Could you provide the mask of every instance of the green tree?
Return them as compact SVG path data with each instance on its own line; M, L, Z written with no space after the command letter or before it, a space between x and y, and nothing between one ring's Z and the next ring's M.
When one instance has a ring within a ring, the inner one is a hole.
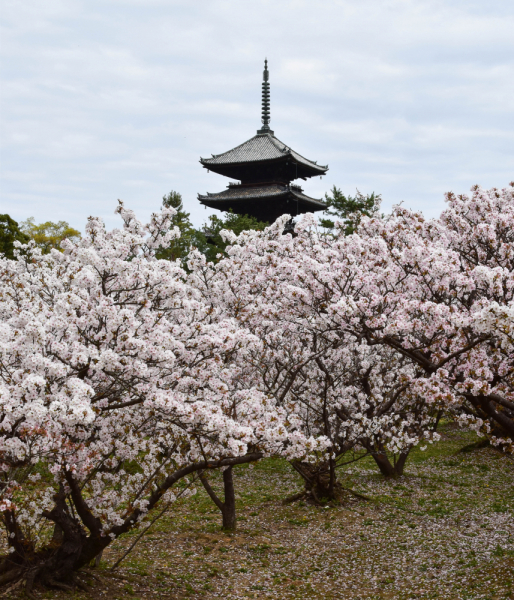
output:
M247 215L240 215L232 212L228 212L221 218L216 215L209 216L209 220L196 234L196 245L205 255L208 261L212 262L216 262L218 253L224 255L226 248L229 244L223 240L220 234L221 230L225 229L233 232L237 235L246 230L252 230L263 231L269 224L266 222L260 221L254 217Z
M25 244L30 240L30 237L22 231L18 223L7 214L0 214L0 255L4 255L7 259L14 259L14 242L18 241Z
M334 185L329 194L325 194L325 198L328 208L325 214L331 216L344 223L346 236L354 233L360 221L362 216L374 217L378 215L380 210L381 198L380 194L371 193L370 195L363 195L358 189L355 196L346 196ZM328 218L320 219L321 226L330 229L334 228L335 222Z
M163 196L162 205L169 208L174 208L177 212L172 219L171 227L178 227L180 234L180 238L172 240L169 247L160 251L157 255L157 258L175 261L178 259L184 261L192 245L196 245L196 232L190 220L190 214L184 211L183 200L180 193L172 190L169 194Z
M48 254L53 248L62 251L60 244L65 239L69 239L73 241L78 241L81 236L80 232L73 228L66 221L60 221L56 223L49 221L39 224L35 224L35 218L31 217L24 221L20 224L21 230L32 239L41 250L43 254Z
M180 234L180 238L172 240L169 247L160 251L156 256L161 259L174 260L179 259L185 263L191 247L195 247L206 256L208 261L215 262L218 254L225 254L225 250L228 244L224 242L220 234L221 230L226 229L232 231L238 235L245 230L262 230L269 224L247 215L239 215L232 212L226 213L221 216L215 215L209 217L207 222L198 230L193 227L190 218L190 214L185 211L181 194L173 190L168 194L164 196L162 202L163 206L174 208L177 212L171 220L171 227L178 227Z

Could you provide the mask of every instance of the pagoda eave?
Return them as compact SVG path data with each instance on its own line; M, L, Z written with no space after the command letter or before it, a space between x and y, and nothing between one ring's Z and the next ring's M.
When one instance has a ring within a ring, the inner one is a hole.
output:
M268 186L231 186L226 190L217 194L198 195L198 200L205 206L226 212L231 211L237 214L246 214L266 222L273 222L284 213L293 216L310 212L324 211L328 207L325 203L302 193L301 189L294 186L270 185Z
M290 181L300 178L306 178L325 175L329 167L319 165L296 152L270 133L257 135L229 151L207 158L200 158L200 162L204 168L222 175L243 181L254 181L258 180L265 181ZM276 174L277 178L269 177L272 172Z
M268 182L273 176L278 178L282 181L292 181L296 179L301 179L305 180L308 178L325 175L328 169L324 167L313 168L309 166L297 162L291 157L285 156L274 159L250 162L245 162L225 164L214 164L207 159L200 159L200 162L205 169L226 177L244 182L249 181L256 181L256 177Z

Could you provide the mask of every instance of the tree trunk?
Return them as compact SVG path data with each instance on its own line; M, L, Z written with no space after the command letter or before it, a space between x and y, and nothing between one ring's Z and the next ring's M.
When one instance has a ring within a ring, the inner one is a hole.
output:
M382 475L389 478L395 476L395 472L394 467L391 463L385 452L381 453L377 452L373 452L372 456L376 463Z
M53 535L46 546L36 551L32 542L24 537L23 532L18 524L15 511L11 509L2 511L2 518L10 548L8 556L0 557L0 586L22 579L26 581L25 594L30 598L35 599L32 589L36 581L48 587L71 591L76 587L85 587L77 575L80 569L94 561L98 565L102 552L114 539L136 527L142 511L137 508L130 513L122 524L113 527L109 535L102 535L101 521L89 508L78 483L73 478L73 474L66 472L66 480L70 490L66 495L62 483L53 498L54 504L53 508L42 512L42 516L53 523ZM150 510L157 504L164 492L177 482L193 473L218 468L227 467L223 475L226 498L226 506L217 498L204 476L202 482L215 502L223 513L223 524L233 530L236 524L235 499L232 471L232 465L254 462L263 456L256 452L240 457L221 459L215 461L192 463L168 475L162 485L151 493L148 505ZM68 503L73 507L73 511L69 510Z
M432 429L433 432L436 432L440 421L443 415L444 414L442 409L439 409L436 415L436 419L434 423L434 425Z
M402 476L404 471L405 464L409 454L410 450L406 451L408 452L401 453L394 466L395 470L396 476Z
M341 487L336 478L335 466L333 460L315 466L309 463L294 460L291 464L301 476L305 483L305 494L302 495L312 496L312 499L318 504L322 504L328 501L336 500Z
M395 478L403 475L405 465L410 449L407 452L401 453L398 459L392 464L385 451L381 452L371 452L372 456L376 463L382 475L388 478Z
M223 470L224 498L224 502L219 498L211 487L209 482L203 473L200 475L200 479L209 496L222 513L222 529L235 532L237 523L236 520L236 514L235 495L233 479L233 470L231 466Z
M222 513L223 519L223 529L234 531L236 530L236 515L235 494L233 480L233 471L232 466L223 471L224 493L224 500Z

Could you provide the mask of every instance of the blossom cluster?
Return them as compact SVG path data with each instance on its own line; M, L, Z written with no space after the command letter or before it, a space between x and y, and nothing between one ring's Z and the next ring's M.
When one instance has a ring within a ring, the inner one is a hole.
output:
M302 429L287 422L287 412L247 376L245 356L259 349L262 341L228 315L222 318L188 281L188 276L177 263L155 259L155 251L178 233L168 227L174 209L165 209L146 226L120 204L118 211L124 222L123 229L107 232L99 219L89 219L85 235L78 243L64 242L64 253L55 250L43 256L37 247L28 245L16 261L0 259L1 286L0 293L0 468L2 474L0 500L8 525L15 518L11 533L22 531L25 539L37 537L59 488L76 506L87 505L86 512L94 517L93 533L114 537L143 519L158 500L168 499L173 474L200 464L223 466L223 460L252 459L279 452L295 458L325 447L324 442L305 435Z
M0 502L13 550L20 553L29 538L35 546L48 540L48 526L60 518L51 510L56 498L65 498L94 538L112 539L144 520L157 503L173 501L172 485L198 470L225 467L275 454L302 464L329 463L332 472L349 450L363 450L372 455L383 474L400 473L411 448L423 441L435 442L437 422L444 413L490 436L491 441L507 451L513 451L514 427L514 186L502 190L474 188L471 196L447 196L447 209L433 221L398 206L390 217L363 218L357 231L348 236L342 223L326 234L310 214L297 222L294 235L283 233L287 215L262 232L226 233L227 255L213 264L192 248L185 271L177 262L156 259L156 252L180 234L169 225L174 209L165 209L145 225L120 203L123 228L107 232L100 219L90 218L83 238L45 256L33 245L26 246L15 261L0 258ZM84 561L98 551L98 545L84 552Z
M390 217L363 218L357 233L348 236L341 222L330 235L319 230L313 215L304 216L296 226L294 236L282 234L286 216L264 232L246 232L230 240L229 256L212 266L193 254L189 264L196 288L208 299L245 326L262 341L257 354L252 354L252 367L259 387L275 397L310 434L327 436L336 455L357 444L378 457L388 451L401 456L422 440L437 440L436 425L442 414L449 414L491 437L491 441L507 451L513 451L514 429L514 190L512 185L504 190L473 188L471 196L447 194L447 208L438 219L426 220L422 215L397 206Z

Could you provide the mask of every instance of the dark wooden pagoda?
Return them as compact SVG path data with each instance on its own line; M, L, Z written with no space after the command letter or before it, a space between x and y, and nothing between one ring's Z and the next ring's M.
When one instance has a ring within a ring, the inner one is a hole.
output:
M324 175L329 167L320 165L303 157L278 139L270 128L270 107L269 74L265 59L262 89L262 127L257 131L257 135L237 147L222 154L199 160L205 169L239 181L229 183L227 189L218 193L199 194L198 198L201 204L215 209L253 216L259 220L271 223L285 213L295 216L304 213L326 210L326 204L320 200L312 198L304 194L302 188L290 182L299 178L305 180L311 177Z

